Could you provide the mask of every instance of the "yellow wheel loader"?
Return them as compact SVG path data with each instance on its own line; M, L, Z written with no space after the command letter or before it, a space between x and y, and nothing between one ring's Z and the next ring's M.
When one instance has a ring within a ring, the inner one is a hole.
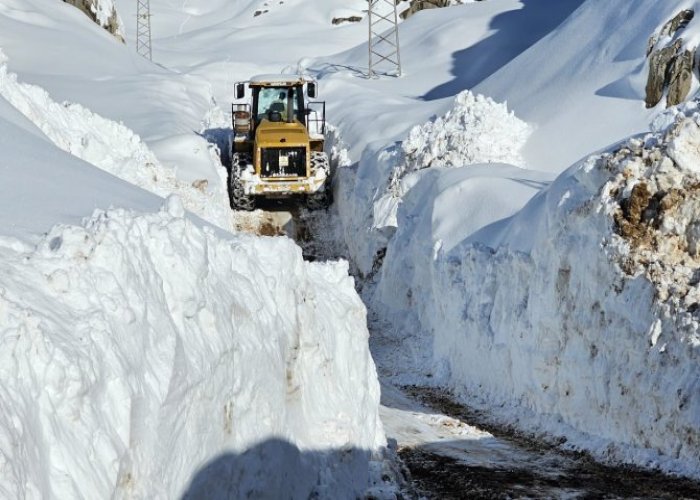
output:
M229 191L231 207L237 210L254 210L256 198L270 198L302 197L311 209L325 208L330 202L330 170L328 157L324 150L325 118L325 101L306 101L305 96L311 99L316 98L317 82L298 75L261 75L235 85L235 97L237 101L244 100L249 93L248 103L233 103L232 108L233 131L230 154Z

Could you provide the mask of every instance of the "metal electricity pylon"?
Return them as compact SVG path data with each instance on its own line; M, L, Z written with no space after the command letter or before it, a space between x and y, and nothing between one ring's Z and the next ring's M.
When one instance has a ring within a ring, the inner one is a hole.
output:
M137 53L150 60L152 60L151 34L151 25L150 0L137 0L137 38L136 36Z
M368 16L369 22L369 65L368 78L380 75L379 74L401 76L401 68L397 8L395 0L369 0Z

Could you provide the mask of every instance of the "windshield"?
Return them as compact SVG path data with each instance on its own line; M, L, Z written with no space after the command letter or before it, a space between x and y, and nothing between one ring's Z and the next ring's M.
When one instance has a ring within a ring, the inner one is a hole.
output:
M256 102L257 106L254 111L258 122L264 118L269 118L269 112L280 112L282 122L287 120L287 93L291 87L265 87L257 89L258 93ZM293 94L292 99L293 112L298 119L299 111L298 103L301 97L300 92L303 87L299 86L291 88Z

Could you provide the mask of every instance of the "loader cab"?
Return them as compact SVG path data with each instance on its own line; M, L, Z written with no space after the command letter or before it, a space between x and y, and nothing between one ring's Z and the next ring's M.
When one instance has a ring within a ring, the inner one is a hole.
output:
M288 108L291 102L291 111L293 118L304 124L304 94L302 85L297 85L293 86L252 86L252 93L253 100L252 109L255 124L260 124L264 118L272 122L287 122L289 117L290 110Z
M232 146L234 152L252 152L254 143L261 125L268 124L276 133L296 127L300 127L306 135L312 150L321 152L325 133L325 102L313 100L317 97L317 85L314 80L298 75L259 75L248 81L235 83L234 95L237 102L232 104L232 115L233 135Z

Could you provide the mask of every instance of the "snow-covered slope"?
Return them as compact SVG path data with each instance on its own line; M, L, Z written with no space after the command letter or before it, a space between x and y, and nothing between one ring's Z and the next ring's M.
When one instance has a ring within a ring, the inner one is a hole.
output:
M65 151L133 184L162 196L177 193L181 196L187 209L224 229L232 229L232 220L226 191L220 188L214 192L207 192L208 181L198 188L177 178L175 171L163 166L138 136L122 124L111 121L97 115L77 104L55 103L44 89L19 82L16 75L8 72L4 55L0 50L0 95L39 127L51 142ZM225 169L219 168L219 186L226 186Z
M691 8L700 13L700 2L679 0L668 2L650 0L615 2L603 0L588 0L559 27L524 53L476 86L475 90L499 100L507 100L518 115L537 127L525 151L527 160L545 170L560 171L587 154L632 134L644 132L659 109L646 110L644 104L645 87L649 66L647 51L650 37L661 30L664 25L683 9ZM680 36L689 44L697 46L700 30L697 18Z
M220 194L226 188L221 184L220 165L213 161L207 140L198 134L204 127L220 128L222 123L207 121L218 107L212 99L211 85L204 79L193 75L184 75L149 62L136 54L133 48L119 42L76 9L60 1L28 0L5 0L0 7L0 47L8 58L8 72L17 74L20 82L36 85L47 91L54 101L76 103L109 120L122 123L140 137L163 165L176 170L179 178L187 183L207 179L209 191Z
M0 97L0 146L2 150L2 161L0 165L0 197L3 201L3 208L0 212L0 225L3 237L19 238L26 241L35 241L58 222L78 223L97 207L105 209L111 206L127 206L142 210L157 210L161 203L159 198L111 176L59 149L46 138L37 127L4 99Z

